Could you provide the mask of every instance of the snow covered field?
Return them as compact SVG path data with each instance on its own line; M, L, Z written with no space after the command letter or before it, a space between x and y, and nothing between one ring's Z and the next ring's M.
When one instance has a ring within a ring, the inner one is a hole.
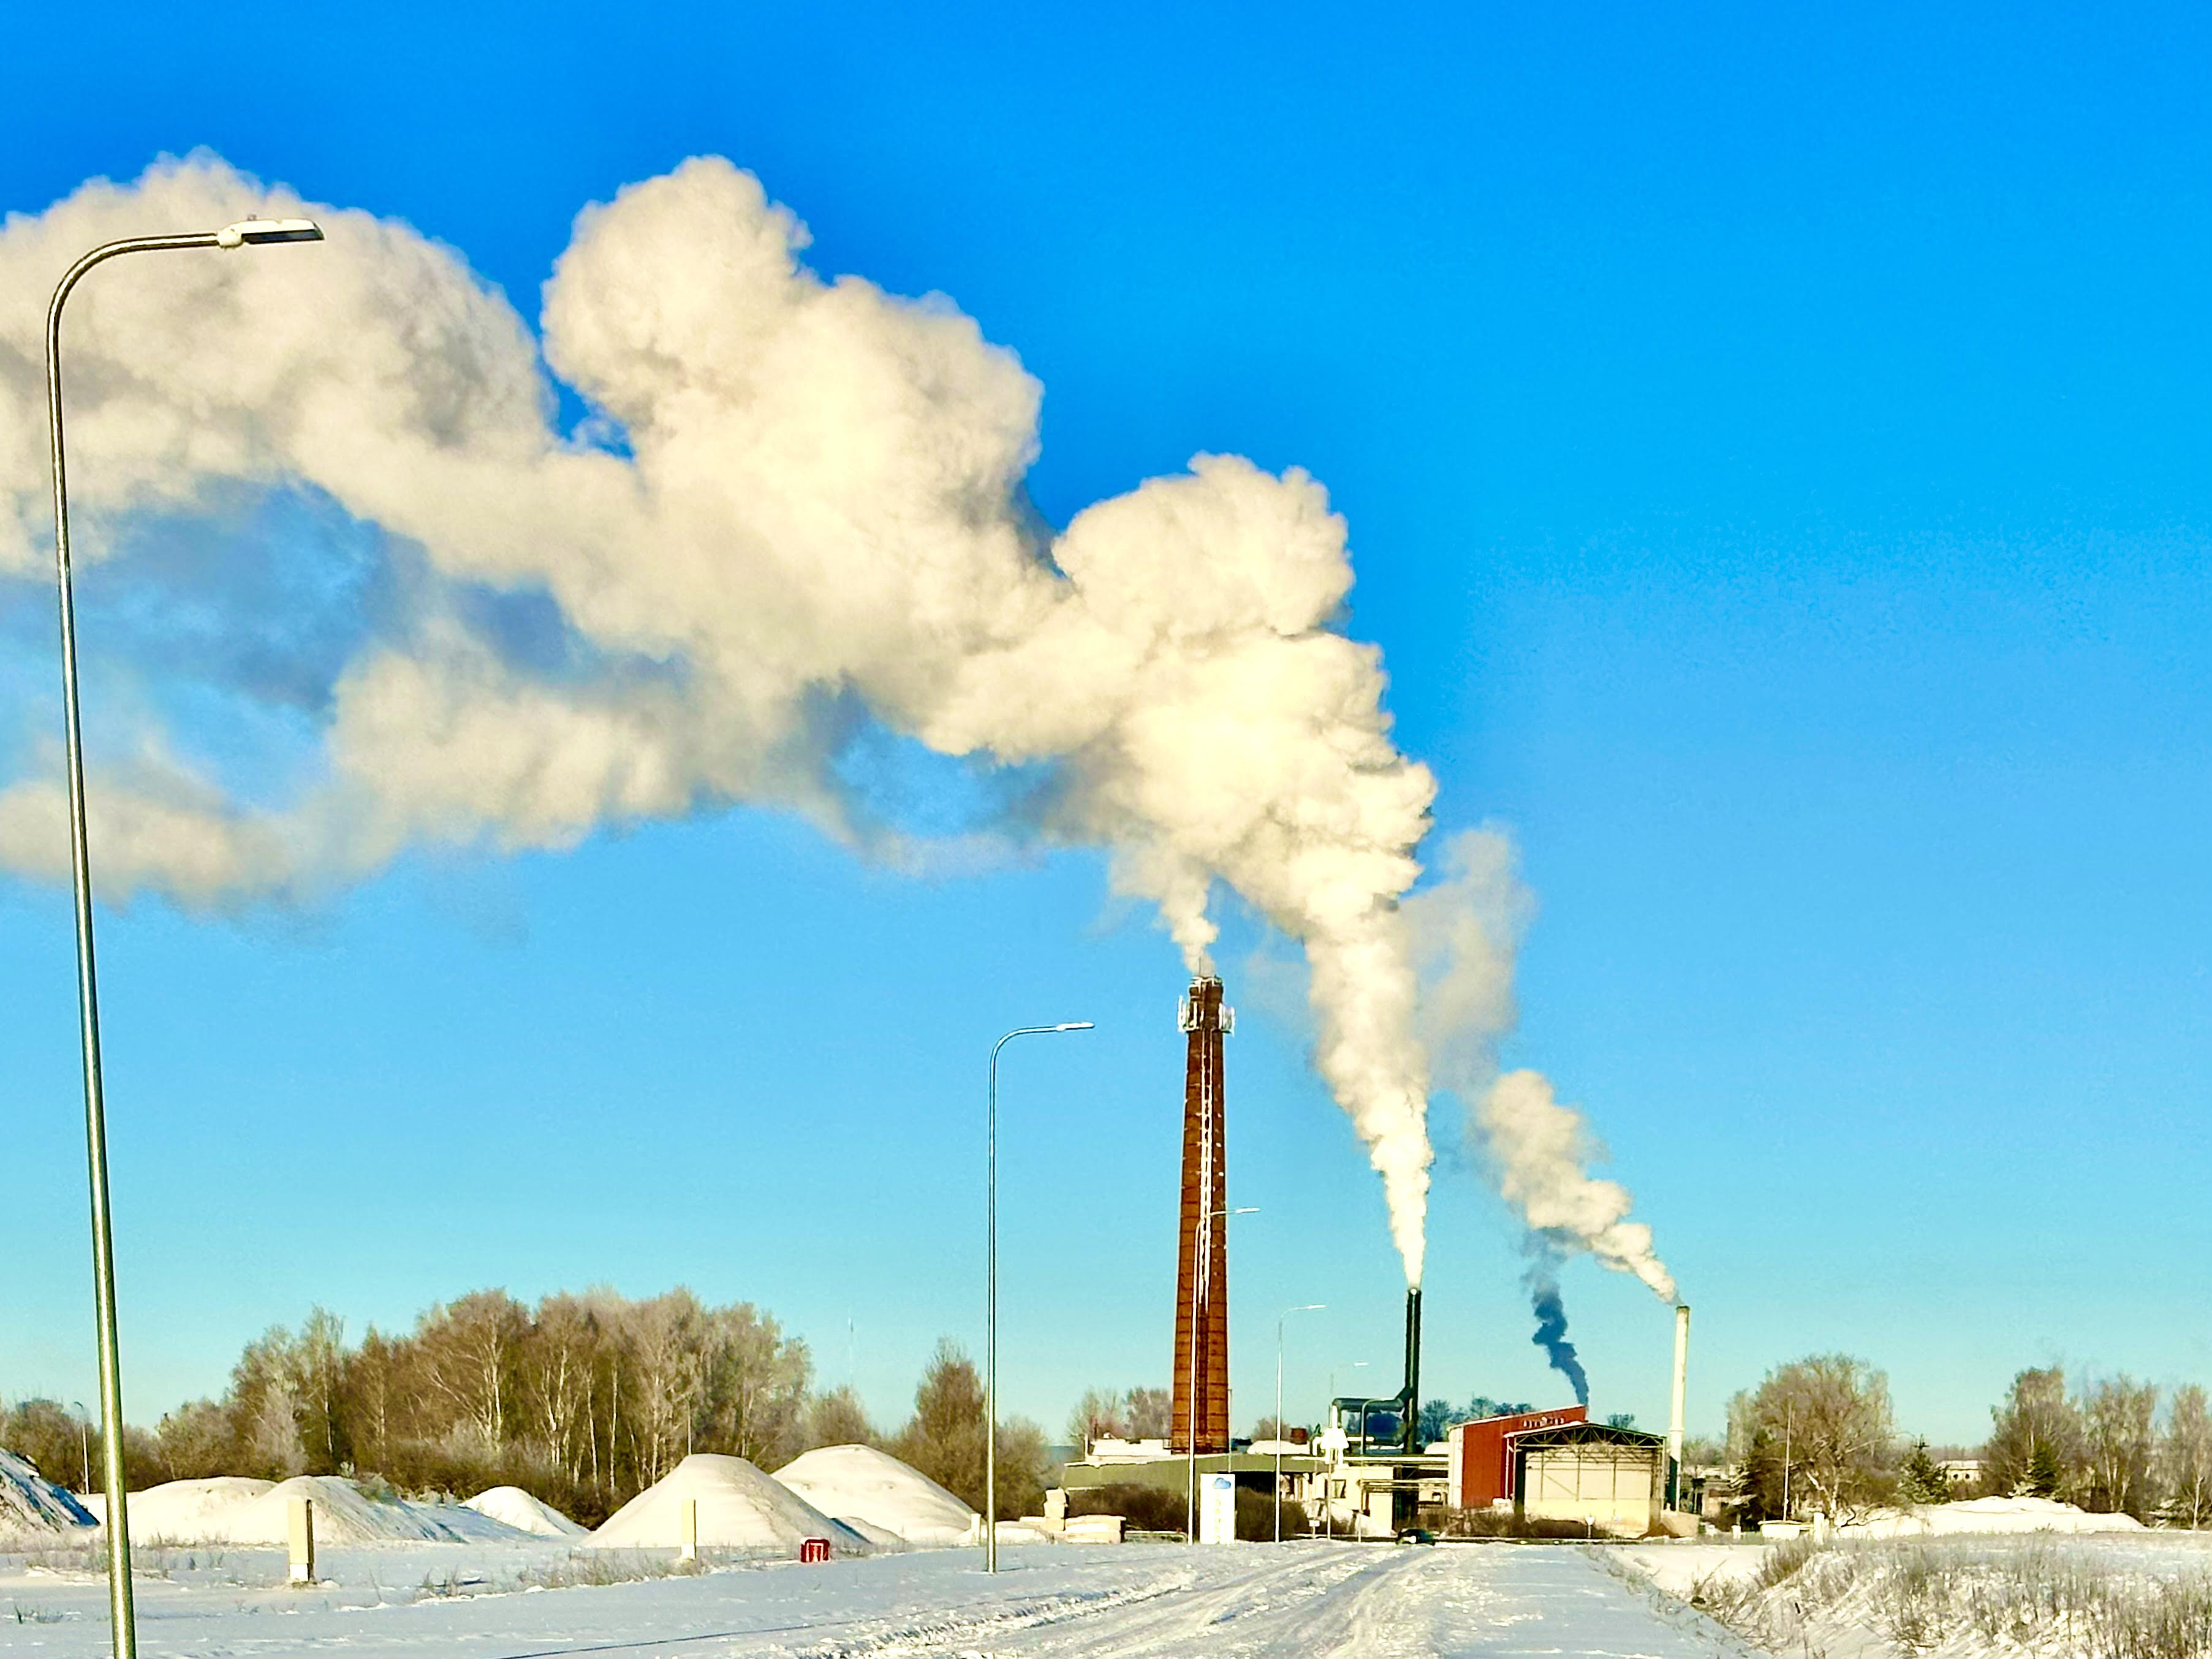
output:
M2017 1530L1850 1538L1826 1547L1709 1540L1625 1547L1605 1558L1610 1565L1721 1618L1751 1641L1777 1652L1821 1652L1838 1659L1871 1659L1929 1652L1955 1656L2212 1655L2212 1533L2136 1528L2124 1530Z
M138 1589L142 1650L152 1657L343 1654L349 1659L452 1655L465 1659L542 1659L589 1653L628 1658L872 1655L1135 1656L1742 1655L1747 1650L1713 1623L1609 1571L1583 1548L1497 1543L1420 1548L1306 1542L1195 1549L1161 1543L1097 1548L1042 1545L1005 1551L996 1580L982 1576L973 1552L921 1551L807 1566L779 1561L635 1583L534 1589L529 1583L621 1565L620 1558L547 1540L499 1544L398 1544L333 1550L319 1563L329 1581L313 1590L286 1590L281 1551L224 1547L148 1552ZM70 1562L85 1560L82 1544L36 1559L0 1554L0 1655L85 1659L107 1651L104 1581Z

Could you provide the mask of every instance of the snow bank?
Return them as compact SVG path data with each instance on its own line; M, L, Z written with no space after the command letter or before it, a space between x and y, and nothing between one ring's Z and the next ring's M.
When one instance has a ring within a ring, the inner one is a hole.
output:
M1839 1537L1859 1538L2034 1532L2095 1533L2142 1531L2143 1523L2124 1513L2089 1513L2074 1505L2046 1498L2021 1497L1984 1498L1905 1510L1880 1511L1865 1522L1838 1528Z
M585 1535L587 1529L523 1489L512 1486L501 1486L488 1490L465 1501L464 1507L479 1512L521 1532L547 1537L571 1537Z
M844 1521L887 1531L908 1544L925 1547L951 1547L980 1541L981 1516L957 1496L899 1460L867 1445L847 1444L810 1450L776 1472L775 1480L819 1510Z
M868 1553L873 1549L862 1534L835 1520L744 1458L694 1453L654 1486L632 1499L587 1537L594 1547L671 1548L679 1546L684 1500L696 1501L697 1540L702 1547L794 1553L805 1537L827 1537L837 1553Z
M283 1546L287 1541L290 1499L298 1496L313 1501L318 1545L402 1541L493 1540L526 1536L526 1531L485 1513L463 1507L369 1497L353 1482L336 1476L298 1476L277 1484L236 1476L171 1482L129 1495L130 1527L134 1538L149 1541Z
M17 1455L0 1449L0 1534L16 1533L55 1534L98 1524L95 1518L69 1492L40 1475L33 1463Z

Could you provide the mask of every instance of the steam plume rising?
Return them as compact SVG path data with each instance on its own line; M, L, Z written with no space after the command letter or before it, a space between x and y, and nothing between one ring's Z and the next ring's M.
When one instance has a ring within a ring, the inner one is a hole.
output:
M1578 1405L1588 1406L1589 1395L1586 1374L1577 1358L1575 1346L1566 1340L1567 1322L1558 1285L1547 1274L1533 1269L1528 1281L1537 1328L1530 1340L1546 1350L1550 1365L1566 1377L1573 1388Z
M68 332L80 561L131 544L131 532L292 501L331 548L371 546L374 573L327 608L344 624L292 632L253 612L236 554L173 555L179 618L213 612L271 632L252 661L178 650L173 677L95 732L93 844L105 894L151 891L204 911L291 898L363 878L411 848L564 848L601 829L751 801L788 807L886 858L927 854L866 811L836 764L854 726L869 722L942 755L1046 770L1012 832L1108 848L1116 884L1154 902L1194 969L1208 967L1213 884L1224 883L1306 951L1319 1069L1368 1146L1410 1283L1420 1279L1430 1152L1414 937L1398 901L1415 884L1434 782L1392 744L1379 652L1331 626L1352 580L1344 524L1313 479L1218 455L1085 509L1057 536L1039 524L1022 483L1037 447L1038 384L946 301L898 299L854 276L825 281L798 261L806 230L729 162L700 158L584 211L544 289L539 335L454 255L401 224L303 202L204 156L161 163L127 186L100 181L0 231L0 578L42 583L47 526L40 329L52 282L82 249L117 236L269 215L322 219L330 243L278 257L175 256L107 267L73 302ZM295 762L274 780L187 745L161 696L177 688L295 738ZM34 764L0 792L0 866L61 879L66 845L51 764ZM559 430L546 366L596 412L576 434Z
M1515 954L1532 904L1515 871L1512 845L1494 830L1474 830L1455 836L1443 848L1441 878L1405 904L1425 974L1422 1030L1439 1079L1469 1103L1471 1126L1479 1136L1499 1191L1528 1229L1529 1249L1551 1266L1535 1283L1549 1283L1556 1311L1556 1265L1566 1254L1586 1251L1609 1269L1632 1273L1671 1305L1675 1280L1656 1254L1650 1226L1628 1218L1634 1201L1624 1185L1588 1173L1607 1153L1580 1112L1558 1100L1549 1080L1533 1069L1498 1073L1497 1047L1517 1020L1512 989Z

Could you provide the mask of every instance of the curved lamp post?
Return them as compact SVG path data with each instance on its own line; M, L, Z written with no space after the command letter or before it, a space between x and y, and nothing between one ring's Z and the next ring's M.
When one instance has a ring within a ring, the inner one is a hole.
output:
M995 1389L997 1335L996 1138L999 1054L1008 1042L1023 1036L1061 1033L1094 1029L1093 1022L1084 1021L1017 1029L1000 1036L991 1049L987 1125L987 1362L986 1365L987 1453L986 1486L987 1511L983 1520L985 1571L997 1572L996 1528L996 1423Z
M137 1650L123 1460L123 1425L104 1104L100 1054L91 877L89 867L65 474L60 344L64 306L76 284L94 266L120 255L144 252L210 248L227 249L323 240L323 232L313 221L249 219L210 232L127 239L94 247L68 270L54 291L47 315L46 348L65 728L65 754L80 994L81 1039L85 1090L111 1609L115 1659L136 1659Z

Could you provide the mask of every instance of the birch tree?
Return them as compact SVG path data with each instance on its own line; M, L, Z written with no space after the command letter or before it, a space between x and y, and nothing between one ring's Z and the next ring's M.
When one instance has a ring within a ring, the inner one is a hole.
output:
M2192 1383L2176 1389L2169 1403L2165 1428L2159 1443L2158 1471L2167 1511L2179 1523L2195 1528L2212 1525L2212 1413L2208 1413L2206 1390Z
M2152 1504L2149 1475L2154 1445L2154 1422L2156 1407L2156 1389L2149 1383L2137 1384L2124 1374L2093 1385L2080 1405L2083 1455L2087 1474L2083 1507L2096 1510L2129 1513L2143 1519Z

